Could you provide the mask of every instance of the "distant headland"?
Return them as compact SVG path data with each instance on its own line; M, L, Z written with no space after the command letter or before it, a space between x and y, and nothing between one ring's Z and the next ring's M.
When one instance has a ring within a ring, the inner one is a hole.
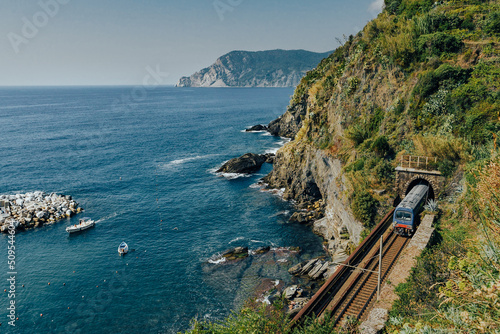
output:
M316 67L319 62L333 52L318 53L302 50L274 50L253 52L247 51L232 51L218 58L214 64L197 72L189 77L182 77L176 85L178 87L296 87L307 71Z

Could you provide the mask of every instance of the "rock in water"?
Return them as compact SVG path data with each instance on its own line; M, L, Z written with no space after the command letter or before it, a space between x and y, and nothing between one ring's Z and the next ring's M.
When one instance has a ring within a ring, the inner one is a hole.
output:
M249 128L245 130L246 132L259 131L265 131L267 130L267 126L259 124L260 125L256 125Z
M266 253L270 251L270 246L265 246L267 247L259 247L259 248L255 250L255 254L262 254Z
M237 247L233 249L231 249L223 253L224 254L221 255L229 260L243 259L242 258L248 257L248 247Z
M288 271L291 275L295 275L299 273L302 269L303 268L303 264L301 263L298 264L288 269Z
M217 172L230 173L252 173L257 171L267 159L264 155L260 155L252 153L247 153L240 157L232 159L225 163Z

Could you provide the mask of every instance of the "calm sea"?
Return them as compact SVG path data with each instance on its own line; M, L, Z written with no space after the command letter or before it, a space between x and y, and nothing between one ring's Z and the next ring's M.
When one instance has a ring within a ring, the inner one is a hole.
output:
M243 133L245 127L268 122L284 112L293 89L195 89L157 88L139 96L133 87L73 87L69 88L0 88L0 194L12 194L38 190L72 195L85 210L84 214L39 229L18 233L16 237L17 265L16 311L19 318L14 328L8 325L7 310L9 299L3 289L8 289L7 236L0 235L0 277L3 296L0 300L0 333L169 333L188 329L191 318L215 320L226 315L271 280L293 281L286 271L294 263L323 253L320 239L305 226L288 223L291 207L274 194L262 191L255 183L273 168L267 164L256 175L231 179L215 175L214 170L225 161L248 152L262 153L275 150L283 144L283 140L263 133ZM251 250L268 244L275 250L264 256L255 255L237 263L210 263L223 251L235 246L248 246ZM98 221L95 228L69 237L64 228L86 215ZM118 255L117 246L125 240L133 250L123 258ZM304 250L298 255L280 247L299 246Z

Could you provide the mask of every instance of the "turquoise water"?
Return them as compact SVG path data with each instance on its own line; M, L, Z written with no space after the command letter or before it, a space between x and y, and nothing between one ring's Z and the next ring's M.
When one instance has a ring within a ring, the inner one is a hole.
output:
M0 88L0 152L0 193L9 194L39 190L72 195L86 211L78 217L89 216L98 221L96 227L77 235L68 236L64 228L77 220L78 216L39 229L18 233L16 237L17 286L16 293L17 327L8 326L7 309L9 300L6 292L0 300L0 333L169 333L188 329L191 318L217 319L226 315L254 293L265 279L292 281L286 270L294 263L323 253L320 240L305 226L288 223L291 207L274 194L262 191L254 184L273 168L267 164L254 176L229 179L214 174L214 169L230 158L249 152L261 153L274 150L283 144L283 140L263 133L243 133L244 127L268 122L284 112L293 89L193 89L157 88L138 98L124 99L133 93L133 87L75 87L71 88ZM276 250L264 256L252 256L239 263L207 263L228 248L242 245L253 249L269 244ZM4 289L8 289L7 235L0 235L0 265ZM117 247L124 239L132 250L125 258L118 256ZM299 246L304 250L297 255L279 247Z

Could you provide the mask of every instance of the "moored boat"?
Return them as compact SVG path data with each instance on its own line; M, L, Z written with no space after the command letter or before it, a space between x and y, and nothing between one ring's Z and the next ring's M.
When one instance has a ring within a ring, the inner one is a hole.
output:
M73 233L85 230L94 226L95 226L95 221L90 218L86 217L81 219L80 218L79 224L75 224L67 227L66 230L69 233Z
M118 249L118 253L121 255L125 255L124 254L128 253L128 246L124 241L119 245Z

